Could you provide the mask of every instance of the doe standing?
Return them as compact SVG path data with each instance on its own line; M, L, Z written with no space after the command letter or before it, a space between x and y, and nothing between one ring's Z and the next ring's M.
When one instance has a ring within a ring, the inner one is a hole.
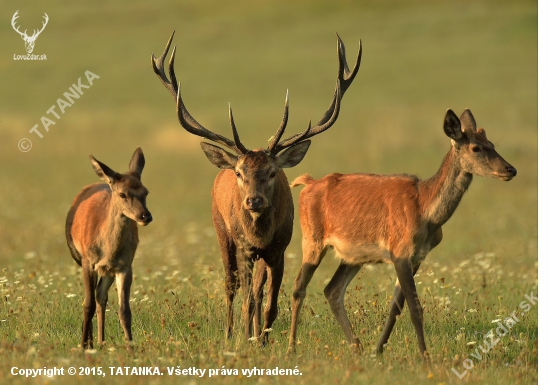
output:
M104 342L105 316L109 287L116 281L119 300L119 318L128 344L132 341L131 324L131 313L129 302L132 279L132 262L139 242L137 224L147 226L152 220L152 216L146 206L148 191L141 182L141 174L145 164L145 160L142 150L138 146L131 159L128 174L119 174L90 155L90 160L96 173L105 183L92 184L84 188L75 198L67 216L66 225L66 233L67 243L73 258L82 268L85 292L83 329L81 346L85 349L93 347L92 320L97 307L98 321L98 341L100 345Z
M414 275L429 251L438 245L443 238L441 226L451 217L471 182L473 174L508 181L517 175L516 170L497 153L482 128L478 129L471 111L466 109L459 119L452 110L447 111L444 122L444 132L451 140L451 147L436 174L427 180L420 180L413 175L331 174L315 181L308 175L302 175L293 182L292 186L305 185L299 197L303 255L302 267L295 281L292 305L292 320L289 347L290 352L294 351L298 320L308 284L328 249L332 247L342 262L324 291L332 311L342 328L349 343L358 349L361 343L352 329L344 307L344 295L350 282L365 263L393 263L397 274L397 279L387 322L376 349L380 354L389 338L397 317L401 313L406 299L422 355L426 353L423 326L423 312L416 290Z

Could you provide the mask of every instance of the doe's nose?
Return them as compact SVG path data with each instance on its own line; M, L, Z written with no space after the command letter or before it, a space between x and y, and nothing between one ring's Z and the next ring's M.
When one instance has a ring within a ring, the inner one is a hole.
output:
M514 167L510 166L507 166L506 169L512 176L516 176L517 175L517 171Z
M146 211L142 213L140 217L141 220L146 223L150 223L153 219L153 218L150 212L148 211Z

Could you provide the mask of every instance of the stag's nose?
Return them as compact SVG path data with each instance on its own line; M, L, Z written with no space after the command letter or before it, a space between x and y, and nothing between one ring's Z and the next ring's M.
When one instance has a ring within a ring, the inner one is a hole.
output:
M260 197L250 197L252 198L247 198L246 202L249 209L254 210L260 209L262 207L263 203L263 199Z
M514 167L510 166L507 166L506 169L511 175L515 177L517 175L517 171Z
M152 223L153 218L150 212L148 211L146 211L141 214L140 219L144 224L149 224L151 221Z

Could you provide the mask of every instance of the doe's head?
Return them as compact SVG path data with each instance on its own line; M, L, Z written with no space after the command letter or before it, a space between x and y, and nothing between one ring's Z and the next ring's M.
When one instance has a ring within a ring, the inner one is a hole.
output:
M508 181L514 178L517 174L517 170L500 156L496 151L492 142L488 140L484 128L477 129L475 120L470 110L466 108L459 119L453 111L449 109L446 114L444 122L444 131L447 136L452 139L452 146L459 153L459 157L462 169L467 172L480 176L497 178L504 181Z
M129 167L129 172L125 174L121 174L113 170L90 155L90 160L97 175L108 184L112 192L111 201L120 211L125 216L135 221L140 225L145 226L152 222L153 218L146 205L146 198L148 194L148 189L141 183L141 174L145 165L145 159L142 151L139 146L135 151L131 159Z

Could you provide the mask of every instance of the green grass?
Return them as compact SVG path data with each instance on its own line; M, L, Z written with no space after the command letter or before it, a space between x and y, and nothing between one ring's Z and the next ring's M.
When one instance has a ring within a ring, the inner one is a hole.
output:
M6 21L19 9L21 29L39 27L43 10L51 20L37 41L34 54L48 54L47 62L13 61L13 54L24 54L23 42L7 22L0 24L4 54L0 56L0 205L0 358L0 377L14 383L31 382L10 374L11 367L29 368L83 366L138 366L220 368L300 368L302 377L245 377L248 383L480 383L516 384L537 382L537 307L532 307L500 342L459 381L451 369L462 371L462 364L488 331L497 327L493 321L517 311L525 295L538 290L537 251L537 3L533 1L394 1L308 1L256 2L242 0L230 2L196 1L155 3L110 1L92 7L77 3L22 4L4 11ZM476 177L453 218L444 227L444 241L427 257L416 279L425 311L425 332L433 363L431 369L422 366L408 311L399 319L383 357L371 356L387 314L396 274L389 265L364 268L350 285L345 306L366 350L360 355L352 355L322 293L339 262L328 255L310 284L300 324L298 354L286 359L293 282L301 263L299 220L287 253L284 279L271 343L265 350L245 342L239 315L234 339L226 343L223 337L225 314L222 266L210 216L210 190L217 171L200 151L199 141L179 128L172 101L150 68L150 53L160 54L173 29L178 50L176 66L184 101L196 119L213 131L230 136L226 102L231 103L242 140L248 147L264 147L280 123L286 89L290 91L289 135L304 129L309 119L318 120L332 97L337 66L335 31L344 39L349 63L354 60L359 38L365 50L360 72L344 98L338 124L315 139L303 163L287 171L289 181L306 171L317 178L332 172L413 173L425 178L435 173L450 144L441 127L447 107L459 114L468 106L504 158L518 169L518 176L509 183ZM91 153L117 171L124 171L136 146L142 146L147 161L142 180L151 193L147 203L155 219L149 227L140 229L141 242L135 259L132 309L136 354L127 354L116 314L116 294L113 288L107 322L107 346L91 355L79 351L83 291L80 273L64 242L64 220L72 199L84 185L98 181L86 157ZM100 77L41 138L28 132L63 94L88 69ZM233 383L233 377L195 378L168 377L75 377L72 382L166 383L180 381ZM21 154L16 143L25 136L33 141L32 151Z

